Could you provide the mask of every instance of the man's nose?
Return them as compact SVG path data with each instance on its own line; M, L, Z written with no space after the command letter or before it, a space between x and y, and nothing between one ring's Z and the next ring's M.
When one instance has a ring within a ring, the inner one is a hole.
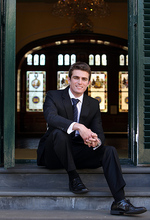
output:
M81 84L82 83L82 79L79 79L78 83Z

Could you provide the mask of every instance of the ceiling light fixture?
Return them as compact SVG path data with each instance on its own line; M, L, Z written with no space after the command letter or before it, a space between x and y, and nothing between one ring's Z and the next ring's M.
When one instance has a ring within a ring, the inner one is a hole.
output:
M95 16L104 17L110 14L110 10L108 6L104 1L105 0L57 0L59 1L55 4L54 5L52 11L53 15L59 16L62 17L66 16L70 18L73 17L74 17L74 22L71 29L71 32L92 32L93 30L93 25L90 19L88 18L91 16Z

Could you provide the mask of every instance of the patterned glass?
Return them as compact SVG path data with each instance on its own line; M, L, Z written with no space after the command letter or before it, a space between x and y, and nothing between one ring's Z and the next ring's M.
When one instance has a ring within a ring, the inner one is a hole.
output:
M106 54L103 54L102 57L102 64L103 66L107 66L107 58Z
M125 58L123 54L122 53L119 57L119 64L120 66L124 66L125 64Z
M35 66L39 65L39 56L40 55L36 54L34 56L34 64Z
M60 54L58 56L58 66L62 66L63 64L63 56L64 55Z
M40 56L40 65L43 66L45 65L45 56L46 55L42 54Z
M32 54L28 54L27 57L27 65L32 65Z
M64 89L68 86L68 71L58 71L57 74L57 90Z
M108 103L107 98L107 72L105 71L92 71L91 78L91 83L88 89L88 95L98 100L100 105L100 108L101 112L107 112L108 110L107 101Z
M73 54L71 56L71 65L75 63L76 61L76 56L77 55Z
M95 57L95 65L98 66L100 65L100 55L98 53Z
M43 111L43 105L46 93L46 72L44 71L27 71L26 74L26 111L29 112L39 112Z
M94 56L95 55L91 54L89 56L89 65L94 65Z
M119 112L128 112L128 72L126 71L122 72L119 72Z

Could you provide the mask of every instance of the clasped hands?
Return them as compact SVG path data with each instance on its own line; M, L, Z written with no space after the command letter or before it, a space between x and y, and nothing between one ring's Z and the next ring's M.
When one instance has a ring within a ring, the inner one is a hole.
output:
M89 147L93 147L93 148L97 146L100 142L100 141L96 133L92 132L91 129L89 129L82 124L78 123L75 123L73 126L73 130L78 130L78 131L80 135L84 141L84 144L88 145Z

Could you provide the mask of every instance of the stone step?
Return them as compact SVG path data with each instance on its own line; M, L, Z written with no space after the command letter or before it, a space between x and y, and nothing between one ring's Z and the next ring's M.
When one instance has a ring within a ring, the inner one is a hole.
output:
M83 220L87 219L92 220L118 220L131 220L136 219L149 220L150 218L150 211L147 212L140 215L128 216L119 216L111 215L110 216L109 211L96 210L92 211L85 210L87 211L73 211L51 210L26 210L0 210L0 220Z
M43 167L39 167L34 164L19 164L21 165L16 165L15 168L6 169L2 168L0 168L0 173L1 177L0 180L0 186L3 187L7 186L8 187L25 187L27 186L32 188L34 185L34 188L40 188L44 186L44 190L45 189L53 188L54 185L56 189L65 188L69 187L68 186L68 176L65 170L52 170L46 169ZM126 184L127 187L150 187L150 167L136 167L132 165L124 166L122 166L122 171ZM87 186L88 187L92 188L92 187L96 188L100 186L102 187L106 187L107 185L103 172L102 168L99 168L95 169L90 169L78 170L78 172L83 181Z
M83 181L90 191L89 193L80 195L74 194L69 191L68 182L68 177L65 170L49 170L42 167L38 167L34 164L17 165L13 168L5 170L4 168L0 168L0 204L1 210L23 210L21 209L30 210L76 210L92 210L90 211L97 210L109 210L113 200L112 196L110 192L103 174L103 170L100 168L92 170L91 169L81 170L78 171ZM125 189L126 193L126 197L130 199L133 204L137 206L144 206L150 211L150 168L146 167L123 166L122 169L124 177L127 183L127 185Z
M29 188L6 189L2 188L0 192L0 204L1 210L6 209L10 209L19 210L23 209L30 210L109 210L113 200L108 188L99 187L99 190L91 189L89 193L83 195L72 194L69 190L63 191L53 191L52 189L46 190L42 189L42 190L33 189ZM139 206L145 206L150 211L150 188L130 188L126 187L126 196L134 205Z
M58 211L54 210L0 210L0 220L87 220L85 219L94 220L131 220L136 219L149 220L150 218L150 211L147 212L140 215L128 216L120 216L110 215L109 210L105 211L101 210L88 211L90 210L82 211L76 211L70 210L72 211L56 210Z

